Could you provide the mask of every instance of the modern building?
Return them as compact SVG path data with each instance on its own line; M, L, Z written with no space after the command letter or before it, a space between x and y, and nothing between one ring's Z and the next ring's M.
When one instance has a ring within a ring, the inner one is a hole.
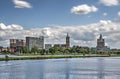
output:
M22 47L25 46L25 41L22 39L10 39L10 47L13 52L14 49L14 52L22 52Z
M27 48L29 51L34 47L38 47L38 49L44 49L44 36L39 36L41 37L26 37L26 44Z
M67 32L66 41L66 47L67 49L70 48L70 38Z

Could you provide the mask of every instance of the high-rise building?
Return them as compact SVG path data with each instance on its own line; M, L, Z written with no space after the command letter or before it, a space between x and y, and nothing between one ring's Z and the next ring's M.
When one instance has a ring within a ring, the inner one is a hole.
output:
M70 46L70 38L67 32L66 41L66 48L69 48Z
M39 36L41 37L26 37L26 45L28 50L30 50L34 47L37 47L39 49L44 49L44 36Z
M102 34L101 33L99 39L97 39L97 52L104 52L105 46L105 41L102 37Z
M10 47L12 50L13 48L15 52L21 52L23 46L25 46L25 41L22 39L10 39Z

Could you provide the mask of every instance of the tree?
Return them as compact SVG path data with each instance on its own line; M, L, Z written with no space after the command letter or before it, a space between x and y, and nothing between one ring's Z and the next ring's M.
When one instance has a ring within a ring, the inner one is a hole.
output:
M69 53L69 49L64 49L64 53L68 54Z
M84 57L87 52L87 49L83 48L81 48L81 52L83 55Z
M39 47L35 46L31 49L31 53L35 53L34 54L38 52L38 48Z
M22 52L24 53L28 53L26 52L28 51L26 46L23 46L22 48Z
M55 48L53 47L52 46L49 50L49 51L53 56L55 52Z

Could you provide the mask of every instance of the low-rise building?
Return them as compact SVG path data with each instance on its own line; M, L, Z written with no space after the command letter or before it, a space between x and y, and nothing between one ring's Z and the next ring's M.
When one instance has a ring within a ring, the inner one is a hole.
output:
M45 49L48 50L52 47L52 44L45 44Z
M0 46L0 54L2 52L3 48L4 47Z
M59 47L66 48L66 44L54 44L54 47Z

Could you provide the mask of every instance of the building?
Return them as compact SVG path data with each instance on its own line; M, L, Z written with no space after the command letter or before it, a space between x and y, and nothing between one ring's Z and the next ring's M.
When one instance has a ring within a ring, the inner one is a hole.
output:
M45 44L45 49L48 50L52 47L52 44Z
M54 47L59 47L68 49L69 47L70 49L70 38L67 32L66 40L66 44L54 44Z
M70 48L70 38L67 32L66 41L66 47L67 49Z
M3 50L3 47L1 45L0 48L0 54Z
M10 39L10 46L12 53L14 49L14 52L22 52L22 47L25 46L25 41L22 39Z
M38 47L38 49L44 49L44 36L39 36L41 37L26 37L26 45L28 50L29 50L30 52L33 47Z
M99 39L97 39L97 52L101 53L105 52L109 52L110 50L110 48L106 46L105 45L105 41L102 36L102 35L101 33Z
M102 34L101 33L99 39L97 39L97 52L104 52L105 45L105 41L102 37Z
M66 48L66 44L54 44L54 47L57 47Z

